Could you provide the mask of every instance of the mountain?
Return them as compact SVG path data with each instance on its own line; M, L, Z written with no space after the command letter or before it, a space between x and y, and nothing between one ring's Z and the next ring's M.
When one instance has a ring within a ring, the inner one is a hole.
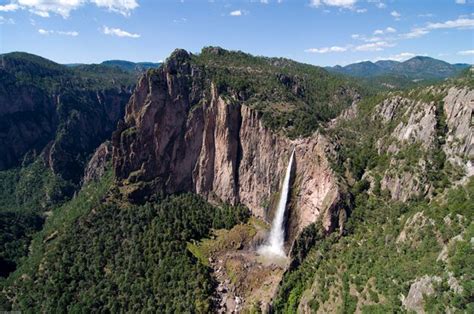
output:
M101 65L103 65L117 67L125 71L132 72L136 72L140 73L146 71L146 70L156 68L158 67L162 64L160 63L144 62L140 62L136 63L128 61L122 60L108 60L101 63Z
M32 234L40 229L44 220L44 214L72 197L80 187L85 165L89 157L101 143L110 137L119 119L123 116L125 107L134 85L134 76L122 70L99 65L93 66L86 65L70 68L32 54L16 52L0 55L0 186L0 224L4 227L0 236L3 248L0 254L0 262L3 277L14 270L22 257L28 253L28 242ZM11 220L18 221L17 225L10 225Z
M392 70L399 62L391 60L378 60L380 61L376 61L375 64L376 65L381 68L384 69L388 70Z
M98 65L82 65L72 69L37 56L24 53L8 53L0 56L1 60L0 74L2 78L0 89L0 118L2 122L2 133L0 139L0 170L20 165L24 155L29 152L40 153L49 143L53 143L51 147L51 155L60 147L65 147L66 143L61 144L52 142L60 139L68 132L85 132L89 134L77 139L77 144L81 146L79 154L89 153L104 140L114 127L116 122L121 115L134 83L134 79L132 75L119 69ZM93 122L95 119L97 123L91 124L89 128L77 127L86 122ZM69 168L66 173L73 170L64 164L64 168ZM64 176L70 178L73 174L67 175L63 172ZM89 143L90 139L96 144ZM61 152L62 158L66 157Z
M98 66L102 66L114 68L119 69L126 72L133 73L138 77L141 74L149 69L158 68L162 63L144 62L134 62L123 60L106 60L98 65L94 64L90 64L76 63L65 64L66 67L75 68L91 67Z
M395 91L389 88L376 93L353 79L312 66L280 58L256 57L242 52L207 46L197 55L177 48L161 66L142 73L111 136L78 162L83 170L73 198L47 204L47 214L30 216L23 207L0 213L1 260L4 280L0 281L0 309L40 312L90 311L131 312L231 312L235 311L289 313L366 312L472 312L472 253L474 188L471 101L474 97L472 69L464 69L459 77L431 85ZM0 172L0 206L11 206L19 197L30 198L30 186L46 187L49 181L38 175L44 158L34 160ZM288 201L284 222L286 258L264 255L258 250L266 241L281 192L280 188L287 169L290 175ZM66 89L68 79L52 83L47 79L63 68L42 58L34 72L45 80L18 81L25 71L14 72L13 82L28 89L31 81L40 81L51 88ZM90 67L87 71L73 72L88 82L100 76L101 68ZM57 136L69 144L81 138L74 133L62 132ZM98 121L73 125L80 134ZM91 111L87 96L76 99ZM78 116L72 109L67 116ZM381 63L386 69L394 64ZM293 151L294 162L288 165Z
M327 71L335 72L357 77L370 78L380 76L397 76L407 78L413 80L420 80L443 79L456 76L462 70L471 66L467 64L450 64L443 61L428 57L421 56L417 56L403 62L399 62L391 60L381 60L374 63L369 61L351 64L343 67L339 66L331 67L326 67Z

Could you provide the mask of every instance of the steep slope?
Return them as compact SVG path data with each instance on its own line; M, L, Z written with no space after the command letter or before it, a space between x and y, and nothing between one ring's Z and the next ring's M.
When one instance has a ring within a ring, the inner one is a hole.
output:
M130 97L134 76L121 70L103 66L82 66L71 69L35 55L23 53L8 53L0 56L0 186L0 224L10 227L1 229L0 236L3 240L0 250L0 264L3 269L13 270L20 261L21 257L27 254L29 241L33 233L39 230L44 219L43 214L70 197L78 190L88 158L101 143L110 137L119 119L123 116L126 103ZM18 226L9 226L12 220L18 221Z
M197 196L188 194L171 197L144 205L134 205L123 202L111 192L112 178L110 171L97 183L92 183L84 188L75 199L56 210L46 223L45 228L33 238L29 259L5 281L0 297L0 309L5 310L20 310L37 312L116 311L136 312L144 310L152 312L191 312L208 313L213 306L211 297L215 284L210 274L210 269L196 260L186 249L186 242L208 236L211 228L230 227L247 219L248 213L245 208L213 207Z
M133 79L129 74L105 67L93 67L83 66L73 70L40 57L23 53L9 53L1 56L0 117L1 121L0 146L0 170L18 166L27 152L38 154L50 143L48 161L53 171L66 179L76 182L80 179L76 161L80 161L111 134L117 120L123 115L124 105L128 100Z
M328 116L324 118L324 111L319 113L321 123L345 107L352 96L355 102L358 98L357 93L344 85L335 85L324 91L326 95L317 95L317 90L311 89L314 72L332 78L320 70L284 61L251 57L240 53L227 52L218 48L210 48L198 56L192 56L181 50L176 51L161 68L142 77L127 107L125 119L113 137L115 171L122 191L131 200L141 202L147 200L156 193L170 194L185 191L195 192L214 202L241 203L249 207L254 215L268 219L272 215L271 211L291 150L295 147L296 165L294 184L296 194L292 201L289 236L291 240L305 225L323 216L325 229L332 230L337 224L340 207L341 191L329 166L328 157L333 148L318 131L308 138L291 140L284 136L285 129L277 129L278 125L265 124L265 114L278 117L289 112L296 116L308 109L307 99L326 97L335 104L329 103ZM269 79L268 73L252 74L259 71L273 72ZM242 71L250 71L251 75L243 76ZM224 78L220 76L222 72L229 74ZM285 106L283 113L278 110ZM246 65L255 64L252 68Z
M472 116L474 101L474 91L470 82L462 79L441 85L418 89L403 93L394 93L363 101L336 120L326 135L339 143L334 167L349 187L354 203L343 237L332 236L325 238L318 236L318 227L308 226L303 234L310 234L306 241L312 241L313 245L296 247L297 264L285 277L275 304L276 311L299 312L391 312L405 310L423 312L472 311L472 248L469 243L473 232L473 168L474 150Z
M0 172L0 205L15 202L17 198L52 210L39 233L37 217L21 216L19 229L9 228L1 237L9 242L6 248L9 260L0 255L2 266L8 273L15 268L10 261L20 261L18 269L0 283L0 309L42 312L108 311L210 312L238 310L288 312L424 312L472 311L472 251L474 130L472 120L474 95L471 69L460 78L438 85L362 98L353 82L314 67L283 59L266 58L210 47L195 55L177 49L160 68L148 71L141 78L110 141L99 146L85 167L82 188L72 199L57 207L29 189L38 185L54 196L57 175L36 176L50 164L39 158L24 158L23 168ZM258 217L270 222L292 148L296 149L286 230L286 251L291 258L280 263L259 254L257 249L265 239L268 226Z

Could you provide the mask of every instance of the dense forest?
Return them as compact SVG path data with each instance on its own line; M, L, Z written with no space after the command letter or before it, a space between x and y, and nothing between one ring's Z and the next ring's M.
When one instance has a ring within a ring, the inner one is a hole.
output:
M11 283L2 299L2 308L8 308L46 312L64 312L88 310L131 311L150 310L162 312L208 312L211 306L214 283L210 275L210 269L199 263L186 248L187 241L208 236L211 229L229 228L248 219L249 213L245 207L212 206L196 195L186 194L173 196L140 206L121 202L114 198L110 173L99 182L86 187L75 199L54 211L42 231L34 236L31 255L19 271L21 278L10 277L6 283Z

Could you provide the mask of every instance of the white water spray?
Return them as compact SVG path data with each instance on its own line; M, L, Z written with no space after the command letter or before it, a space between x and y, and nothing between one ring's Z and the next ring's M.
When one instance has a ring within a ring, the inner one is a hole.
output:
M285 211L288 199L289 187L291 173L294 155L295 150L293 149L287 168L281 189L279 201L276 213L272 223L272 226L267 244L259 248L259 252L263 254L268 254L281 256L285 256L284 247L284 239L285 235L284 224Z

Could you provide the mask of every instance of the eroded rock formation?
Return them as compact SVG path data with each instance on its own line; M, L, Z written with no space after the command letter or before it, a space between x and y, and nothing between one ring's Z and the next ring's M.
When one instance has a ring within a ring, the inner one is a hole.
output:
M293 188L290 237L294 237L302 228L318 219L322 219L324 227L328 230L335 227L339 201L341 193L335 176L329 165L327 154L333 149L325 137L317 133L306 139L291 140L268 129L264 126L259 112L243 104L237 95L221 95L213 83L204 80L200 68L193 65L188 54L182 50L177 50L163 67L142 77L126 109L125 119L113 136L114 155L113 159L117 177L123 186L122 190L134 201L144 201L157 192L172 193L184 191L196 192L212 202L244 203L255 216L269 218L267 210L277 195L291 151L295 146L295 172Z

